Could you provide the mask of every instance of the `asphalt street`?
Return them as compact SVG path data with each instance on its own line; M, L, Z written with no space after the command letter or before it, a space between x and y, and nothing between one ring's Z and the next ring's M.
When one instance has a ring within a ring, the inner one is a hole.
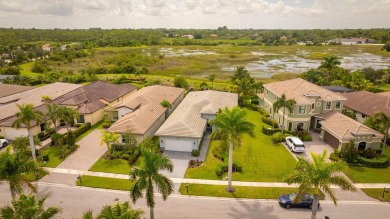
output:
M279 206L276 200L237 199L206 197L190 197L178 195L171 195L165 203L157 193L156 201L155 214L156 218L241 218L282 219L286 218L293 219L299 219L310 218L311 213L309 209L285 209ZM55 184L40 183L39 188L39 195L50 194L46 202L46 206L59 206L63 209L62 218L68 219L81 217L82 213L88 210L92 210L96 214L105 204L112 204L118 201L129 201L129 192L78 187ZM369 218L382 219L388 219L390 214L390 203L367 201L340 201L336 207L329 201L322 201L320 210L317 218L321 219L328 215L332 219L365 219ZM3 183L0 187L0 207L10 202L10 195L7 184ZM139 199L134 207L141 208L145 211L145 217L149 218L149 212L144 199Z

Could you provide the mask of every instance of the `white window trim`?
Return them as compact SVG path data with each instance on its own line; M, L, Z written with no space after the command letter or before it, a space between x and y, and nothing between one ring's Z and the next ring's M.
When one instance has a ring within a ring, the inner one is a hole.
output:
M332 109L332 102L328 101L326 101L325 106L325 110L330 110ZM330 104L330 108L328 109L327 106L329 102Z
M341 109L341 103L342 102L339 101L335 102L335 109ZM337 106L337 102L338 103L340 104L338 108Z
M300 115L306 115L307 113L306 114L306 109L307 107L306 106L302 106L298 105L298 109L297 112L298 110L297 114ZM305 112L304 113L300 113L300 107L304 107L305 108Z

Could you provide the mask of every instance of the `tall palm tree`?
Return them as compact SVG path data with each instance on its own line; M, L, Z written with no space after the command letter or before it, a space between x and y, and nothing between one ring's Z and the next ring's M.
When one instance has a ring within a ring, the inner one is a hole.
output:
M387 144L387 138L389 133L390 123L390 116L383 112L376 112L376 113L368 118L367 119L365 122L366 125L374 129L383 133L384 135L384 146L382 150L382 157L384 154L385 148Z
M285 125L284 126L285 113L286 108L291 114L294 109L294 105L296 104L296 101L292 99L287 100L285 94L282 94L281 98L277 98L279 99L273 104L274 112L277 111L275 112L279 111L279 109L283 108L282 123L282 134L284 133Z
M65 120L68 125L68 129L69 131L69 126L73 125L75 120L76 120L79 114L79 113L76 109L65 107L63 107L60 111L61 119Z
M356 189L344 176L338 175L342 170L344 166L342 162L326 162L327 153L325 150L323 154L319 155L312 153L313 162L303 158L298 157L298 162L294 172L288 176L285 180L288 184L299 184L298 190L297 197L302 197L303 194L309 192L310 189L314 189L314 198L312 208L312 214L311 218L315 219L317 214L319 199L320 189L329 195L333 201L336 206L337 200L335 196L334 192L331 187L333 185L339 186L343 190L356 191Z
M20 111L16 113L16 117L17 119L13 122L12 127L19 128L23 125L28 129L28 133L30 146L32 154L33 159L36 163L36 158L35 147L32 132L32 122L36 122L38 124L42 122L43 120L43 113L39 111L34 109L34 105L32 104L21 105L17 104L17 108L18 107Z
M154 153L149 149L145 147L141 147L141 154L144 158L144 164L138 167L133 167L130 172L130 179L135 181L130 191L130 196L134 204L140 197L143 197L143 191L146 190L145 194L146 198L147 205L150 209L150 218L154 219L154 208L155 204L154 197L154 186L157 186L157 190L161 193L164 201L165 201L168 197L173 191L174 186L172 181L167 177L159 173L160 170L167 170L172 173L174 167L170 159L158 153Z
M233 155L233 146L235 143L238 147L240 145L242 136L244 134L248 134L252 137L256 136L255 135L253 130L255 125L245 119L246 114L246 110L236 107L230 109L226 107L217 114L216 119L214 119L209 122L211 126L216 126L217 128L210 136L211 139L221 138L230 144L229 147L228 173L228 184L227 191L234 192L235 190L232 186L232 177Z
M37 201L35 195L26 195L22 194L17 200L13 200L11 205L5 206L0 209L0 214L1 218L8 219L14 219L18 218L29 219L36 219L34 218L47 219L53 218L61 213L61 209L57 207L50 207L45 210L44 207L44 203L47 197L47 196L40 198Z
M50 104L46 104L47 110L48 110L46 114L46 115L53 124L55 133L57 130L57 124L61 117L61 112L63 108L64 107L60 107L58 104L52 103Z
M10 192L13 200L17 196L15 195L23 193L23 187L27 186L30 189L35 192L36 190L35 186L30 182L26 175L28 173L42 173L45 171L38 166L36 162L35 162L30 159L26 159L23 155L19 153L15 153L11 154L9 147L6 151L0 154L0 181L7 181L9 184Z

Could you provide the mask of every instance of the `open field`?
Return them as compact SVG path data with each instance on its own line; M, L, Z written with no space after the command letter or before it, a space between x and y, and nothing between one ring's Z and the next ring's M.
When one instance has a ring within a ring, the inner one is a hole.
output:
M142 65L148 67L150 75L157 75L168 76L183 75L189 78L204 78L208 75L215 73L217 77L216 81L221 80L226 80L231 74L237 66L245 66L254 78L269 78L275 74L288 72L298 74L319 66L323 56L330 54L334 54L341 57L342 67L354 70L366 67L383 68L387 68L390 58L390 53L386 53L380 50L383 47L379 45L359 46L301 46L297 45L291 46L246 46L221 45L217 46L172 46L112 47L97 48L92 51L91 56L75 59L71 61L51 61L47 64L55 71L74 72L79 72L90 67L112 67L117 61L126 56L134 55L141 59ZM38 74L31 72L32 63L22 65L23 70L22 75L35 76Z

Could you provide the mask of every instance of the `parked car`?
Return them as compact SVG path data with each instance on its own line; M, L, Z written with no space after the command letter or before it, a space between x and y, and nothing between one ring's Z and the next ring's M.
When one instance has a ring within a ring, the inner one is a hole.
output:
M296 195L295 193L291 193L289 194L284 194L280 196L279 196L278 200L280 205L288 209L293 208L291 207L308 208L312 208L313 201L313 197L312 196L308 194L304 194L301 200L294 201L296 197ZM320 203L318 203L318 208L320 205Z
M305 152L305 148L304 144L299 138L291 136L287 136L289 137L286 137L286 143L290 150L294 152Z
M6 147L8 145L8 141L5 139L0 139L0 149L2 147Z

